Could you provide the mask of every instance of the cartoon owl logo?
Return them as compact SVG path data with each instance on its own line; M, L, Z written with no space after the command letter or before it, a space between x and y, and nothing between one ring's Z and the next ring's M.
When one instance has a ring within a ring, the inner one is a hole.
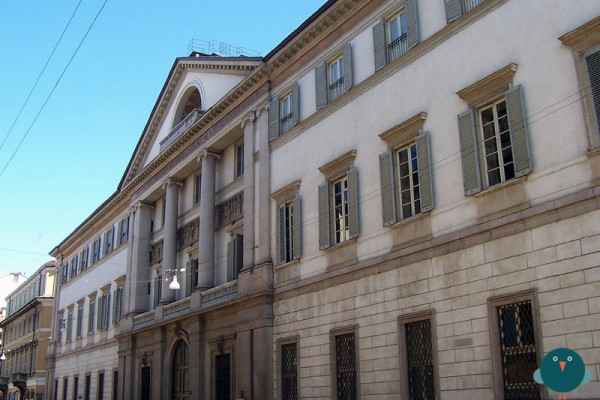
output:
M559 393L558 400L566 400L566 393L576 389L579 385L588 383L592 377L591 372L586 368L582 359L579 354L572 350L567 348L558 348L549 352L543 359L540 368L535 371L533 377L536 382L540 384L544 384L554 391Z

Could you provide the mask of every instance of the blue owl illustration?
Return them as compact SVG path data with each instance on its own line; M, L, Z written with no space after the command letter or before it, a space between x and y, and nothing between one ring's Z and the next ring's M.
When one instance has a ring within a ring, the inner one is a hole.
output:
M583 361L579 354L572 350L567 348L558 348L549 352L543 359L540 368L535 371L533 376L535 381L540 384L544 384L554 391L559 392L559 400L566 400L566 393L575 389L581 384L585 384L590 381L592 376L590 371L586 369Z

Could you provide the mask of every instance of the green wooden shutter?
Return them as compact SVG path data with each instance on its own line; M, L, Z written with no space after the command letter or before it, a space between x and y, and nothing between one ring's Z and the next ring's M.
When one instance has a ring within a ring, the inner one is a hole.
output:
M241 270L243 266L243 235L236 235L234 239L235 240L234 245L234 252L235 256L234 261L234 272L235 278L237 280L238 274Z
M269 106L269 140L272 140L278 137L280 132L280 118L279 113L280 102L279 97L276 96L271 99Z
M386 56L385 23L383 20L379 20L373 28L374 60L375 72L386 65Z
M344 90L346 91L353 86L353 77L352 64L353 66L352 57L352 47L350 42L343 48L344 72Z
M114 247L118 247L122 242L122 234L123 224L123 220L119 220L117 224L116 241L116 246Z
M325 62L321 62L315 69L315 79L316 101L316 106L317 110L321 108L327 104L327 95L328 91L327 84L327 65Z
M102 296L98 299L97 303L96 318L96 330L99 331L102 329L102 311L104 306L104 302L102 300Z
M434 204L433 196L432 173L430 151L430 136L428 132L426 132L416 137L418 169L418 174L420 189L421 212L425 212L431 210Z
M107 329L110 325L110 308L111 298L111 294L109 291L107 294L107 300L105 310L105 326L103 326Z
M293 241L292 248L293 252L292 256L294 260L300 258L301 254L301 219L300 202L300 198L297 194L292 201L293 219L293 224L292 228L293 236Z
M277 241L279 248L279 255L278 264L282 264L286 262L285 253L286 255L285 236L286 232L285 225L285 204L283 204L278 206L278 222L277 237Z
M112 316L113 325L120 321L117 320L117 309L118 301L117 290L119 289L117 289L113 291L113 296L114 300L113 303Z
M409 49L413 48L419 41L418 15L417 12L417 0L408 0L405 4L405 11L407 19L407 44Z
M530 160L524 107L521 84L506 91L505 95L510 133L515 171L515 177L519 177L530 173L532 169Z
M154 307L156 307L159 303L160 300L159 295L159 286L162 284L161 279L159 274L158 276L154 278L153 299Z
M462 9L461 0L445 0L445 4L446 14L447 23L449 23L459 18L462 14Z
M330 185L328 181L319 185L318 190L319 225L319 247L321 250L329 248L331 245L330 220L330 197L329 193L330 189Z
M396 190L395 185L394 160L395 150L389 150L379 155L380 176L383 226L389 226L393 224L397 221L397 217L395 204Z
M586 57L586 63L588 75L590 83L591 92L595 114L595 120L597 124L597 128L600 128L600 50Z
M129 235L128 236L129 228L130 218L128 215L127 217L123 219L123 224L122 239L121 243L126 242L128 241Z
M299 84L295 83L292 89L292 93L291 97L293 114L292 115L292 126L294 126L300 121L299 108Z
M354 238L358 237L359 233L359 218L358 214L359 212L358 205L359 204L358 191L357 169L353 168L347 173L348 193L348 202L349 224L349 238Z
M479 158L477 134L477 130L475 120L475 113L473 109L469 109L468 111L459 115L458 120L459 135L461 147L461 156L462 162L463 180L465 197L481 191L481 179L479 167Z

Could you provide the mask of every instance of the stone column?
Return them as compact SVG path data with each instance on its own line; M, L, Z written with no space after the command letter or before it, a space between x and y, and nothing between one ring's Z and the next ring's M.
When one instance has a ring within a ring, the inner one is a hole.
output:
M126 292L123 298L128 299L125 306L124 315L142 313L148 310L148 290L147 285L150 280L150 265L149 258L152 234L150 229L152 216L152 206L139 201L132 208L132 212L130 215L130 227L129 232L131 232L129 242L131 247L128 253L127 268L127 279Z
M254 264L255 228L255 163L254 159L255 139L255 114L253 111L241 125L244 131L244 175L243 198L243 269L253 268Z
M175 300L175 290L169 288L173 275L177 273L177 233L178 211L178 193L181 183L172 179L167 179L163 186L166 191L165 202L166 200L165 211L165 218L163 241L162 280L162 289L160 303L162 305L169 304Z
M198 251L198 290L205 290L214 287L214 253L215 241L214 237L215 213L215 160L219 158L218 154L205 149L198 157L202 164L201 171L202 175L201 182L200 215L199 228Z

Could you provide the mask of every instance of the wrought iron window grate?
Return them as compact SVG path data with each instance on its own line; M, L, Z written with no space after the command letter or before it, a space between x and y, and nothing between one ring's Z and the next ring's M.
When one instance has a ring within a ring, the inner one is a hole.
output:
M215 382L216 400L230 400L231 396L230 375L230 364L231 366L230 358L230 354L225 354L221 355L217 355L215 358Z
M296 343L291 343L289 344L282 345L281 350L282 354L282 400L298 400L297 381L297 354Z
M533 381L533 374L537 366L537 359L532 308L530 299L520 302L497 307L501 352L504 391L506 400L535 400L540 399L539 386Z
M431 321L427 319L408 323L405 325L406 333L406 341L408 372L409 392L410 400L430 400L435 398L434 381L433 359L431 335Z
M355 337L354 333L349 333L336 336L335 338L336 348L336 366L337 388L337 400L352 400L356 399L356 370L355 347Z

